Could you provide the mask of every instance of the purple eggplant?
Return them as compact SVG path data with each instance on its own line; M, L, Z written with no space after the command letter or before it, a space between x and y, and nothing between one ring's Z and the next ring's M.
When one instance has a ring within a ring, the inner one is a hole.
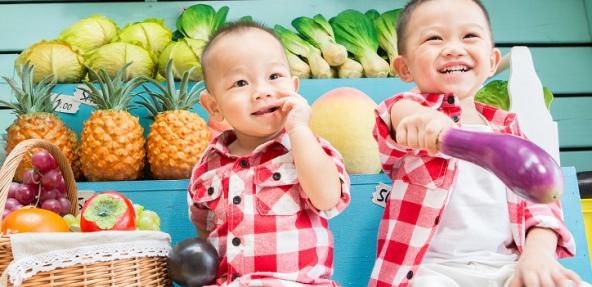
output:
M563 191L563 176L560 168L554 159L545 151L534 143L512 135L477 132L452 128L441 135L438 146L440 151L444 154L476 164L492 172L511 190L522 197L536 203L549 203L559 199Z

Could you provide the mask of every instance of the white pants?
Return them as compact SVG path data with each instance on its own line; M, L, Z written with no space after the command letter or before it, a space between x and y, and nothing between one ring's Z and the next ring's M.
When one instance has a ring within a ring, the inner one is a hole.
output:
M507 287L510 283L515 270L516 264L506 265L500 268L478 263L470 263L466 264L460 263L427 263L420 266L416 275L411 282L411 287ZM592 285L582 282L581 287L592 286Z

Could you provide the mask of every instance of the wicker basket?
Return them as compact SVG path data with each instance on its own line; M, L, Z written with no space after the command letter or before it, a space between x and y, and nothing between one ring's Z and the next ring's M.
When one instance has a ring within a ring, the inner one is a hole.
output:
M171 286L171 282L167 275L167 257L141 257L137 258L114 260L107 262L98 262L90 264L80 264L64 268L60 268L46 272L41 272L24 281L21 286L25 287L42 286L52 287L63 286L75 287L90 286L119 286L123 287L144 286ZM32 139L21 142L16 146L7 157L0 171L0 215L4 210L10 184L23 155L31 149L36 147L43 148L53 155L58 164L66 183L68 198L72 204L70 213L78 214L78 201L75 181L73 173L67 160L58 147L45 140ZM13 259L9 236L0 236L0 275Z

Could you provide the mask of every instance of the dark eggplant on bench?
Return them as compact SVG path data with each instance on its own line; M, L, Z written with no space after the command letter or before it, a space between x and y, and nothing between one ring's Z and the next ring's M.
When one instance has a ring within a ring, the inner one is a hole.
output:
M440 136L438 145L440 152L453 157L471 162L492 172L511 190L522 197L536 203L549 203L559 199L563 191L563 179L561 169L553 158L545 151L534 143L512 135L477 132L451 128Z
M168 259L168 265L169 275L173 281L182 286L195 287L206 285L211 282L216 278L219 261L219 257L216 249L206 240L197 237L193 237L180 242L169 252Z

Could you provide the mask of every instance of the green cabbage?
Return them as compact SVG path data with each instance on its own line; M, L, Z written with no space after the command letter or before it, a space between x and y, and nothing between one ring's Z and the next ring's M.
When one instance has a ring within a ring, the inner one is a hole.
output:
M376 53L379 46L378 39L375 28L371 20L359 11L349 9L342 12L329 20L334 32L337 43L342 44L361 63L364 68L364 72L367 77L387 77L390 71L389 64Z
M318 14L312 18L304 17L298 17L292 21L292 26L310 43L321 50L323 57L330 66L338 66L344 64L347 58L347 51L345 47L336 43L332 27L322 15Z
M274 31L281 41L285 49L296 55L300 56L306 59L310 67L311 73L313 78L331 78L332 74L330 66L321 55L321 51L303 39L297 34L287 29L280 25L274 25Z
M51 41L42 41L22 51L15 61L16 70L20 73L22 65L28 62L35 66L33 78L33 82L37 83L42 79L48 76L54 77L55 81L59 83L70 83L79 82L86 74L86 69L83 63L83 57L77 53L77 50L64 41L57 40Z
M203 4L196 4L185 9L178 18L176 24L177 29L184 35L187 37L198 40L208 41L211 35L220 27L225 23L229 8L225 6L221 8L216 12L211 6Z
M159 68L159 74L166 78L166 67L169 60L172 60L172 68L175 79L181 79L184 72L194 68L189 78L194 81L199 81L203 79L200 57L203 50L207 42L202 40L197 40L189 38L183 38L178 41L172 42L164 49L159 58L158 64Z
M171 40L172 36L171 30L166 27L163 20L151 18L143 21L126 25L120 32L118 36L118 41L134 44L142 47L152 53L156 58L160 53L168 44Z
M380 15L380 14L377 10L373 9L370 9L365 13L366 17L372 21L375 21Z
M83 54L87 54L92 50L109 43L113 41L117 35L118 28L115 22L105 16L95 15L81 20L75 23L60 33L59 39L60 39L81 50Z
M347 58L345 63L337 67L338 77L341 78L361 78L363 75L363 68L361 64L353 59Z
M94 71L98 71L102 68L107 72L109 76L113 78L122 67L128 63L132 62L126 70L125 79L128 80L138 76L154 77L156 64L151 55L147 50L139 46L133 44L121 42L115 42L102 46L94 51L87 60L87 66Z
M475 98L476 101L480 102L500 108L504 110L508 111L510 107L510 100L508 90L508 81L500 80L494 80L489 82L476 93ZM546 87L543 87L544 98L546 107L549 109L554 96L550 89Z

